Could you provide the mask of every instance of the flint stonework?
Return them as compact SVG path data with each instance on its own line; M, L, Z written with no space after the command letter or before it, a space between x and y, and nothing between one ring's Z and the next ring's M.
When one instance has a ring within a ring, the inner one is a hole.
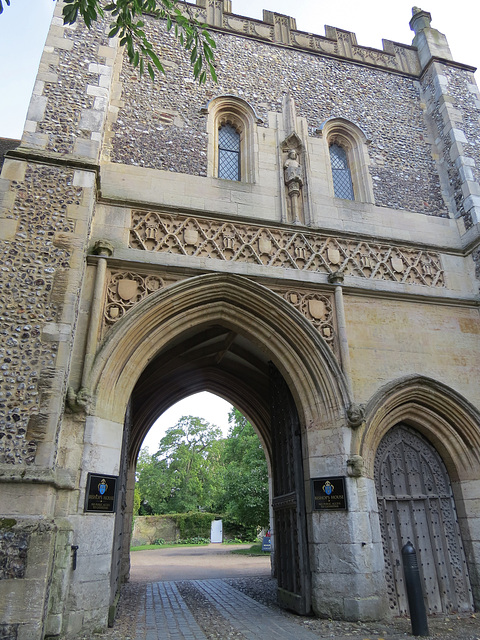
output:
M480 96L471 67L456 62L444 35L434 28L428 11L413 9L414 45L385 41L382 51L361 46L353 33L332 26L322 35L299 32L294 18L266 10L261 21L236 15L228 0L198 0L195 11L214 28L217 82L195 83L188 58L164 23L147 16L145 27L167 73L139 78L116 39L108 39L108 21L65 27L58 5L42 57L22 140L1 143L4 155L0 186L0 639L16 640L73 637L105 628L129 572L136 461L144 437L160 413L190 394L204 389L224 397L248 415L257 430L270 465L272 559L279 579L281 602L300 612L349 620L379 619L404 612L394 559L400 538L420 534L426 558L436 548L440 519L451 558L442 546L426 592L428 608L448 614L480 607L480 387L480 323L478 293L480 274ZM239 180L219 179L218 131L228 123L240 137ZM348 200L335 196L330 145L338 145L351 188ZM317 508L341 483L344 501L337 510ZM116 480L116 510L97 508ZM404 505L415 505L415 523Z

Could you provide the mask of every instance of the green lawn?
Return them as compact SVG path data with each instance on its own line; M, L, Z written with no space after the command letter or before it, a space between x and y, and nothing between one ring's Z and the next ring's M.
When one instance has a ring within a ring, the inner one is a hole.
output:
M130 551L134 551L149 550L170 548L187 547L192 547L205 546L209 543L198 543L194 544L188 543L177 543L179 544L171 543L167 543L163 544L156 544L135 546L130 548Z
M204 542L202 543L173 543L155 544L135 546L131 547L130 551L152 550L159 549L171 548L186 547L191 547L206 546L209 542ZM245 544L245 543L234 541L229 541L222 544ZM252 555L252 552L248 549L244 550L248 555ZM238 550L234 553L241 552L241 550ZM257 555L257 553L253 553L253 555Z
M231 553L244 555L251 556L261 556L270 555L270 551L262 551L262 546L260 543L253 545L247 549L237 549L232 551Z

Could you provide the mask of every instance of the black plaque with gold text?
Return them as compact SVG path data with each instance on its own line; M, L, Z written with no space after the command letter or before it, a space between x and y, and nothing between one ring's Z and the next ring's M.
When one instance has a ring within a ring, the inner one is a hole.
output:
M115 512L116 506L116 491L118 476L103 475L88 473L85 501L85 512L106 513L111 513Z
M316 478L311 480L313 508L315 510L348 510L345 478L340 476L329 476L331 477Z

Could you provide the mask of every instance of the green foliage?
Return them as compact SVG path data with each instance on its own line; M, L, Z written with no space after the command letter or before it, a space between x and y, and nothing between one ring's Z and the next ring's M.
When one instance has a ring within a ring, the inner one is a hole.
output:
M167 473L168 469L166 463L149 454L148 450L141 451L138 459L136 471L137 475L137 488L141 498L141 505L139 511L139 515L149 515L153 513L160 514L165 512L171 492L171 485Z
M268 471L264 453L260 441L249 421L235 408L228 417L231 426L228 438L225 445L224 457L225 471L223 510L233 523L240 525L244 528L243 537L251 538L256 535L257 527L267 527L269 523L269 506Z
M14 519L10 518L1 518L0 521L0 529L10 529L14 527L17 523L18 522Z
M141 498L140 493L137 487L135 487L134 494L133 515L135 516L139 514L139 512L141 504Z
M238 538L234 538L232 539L224 539L222 544L241 544L244 542L240 539Z
M166 21L167 31L172 32L189 56L195 78L201 84L206 81L207 73L216 81L215 63L213 51L216 45L205 25L197 20L190 6L183 0L114 0L105 4L100 0L64 0L63 16L64 24L74 24L80 17L88 28L95 22L108 14L113 21L110 26L109 37L119 36L121 46L125 46L129 62L143 75L146 70L153 81L156 71L165 72L160 60L144 30L145 24L143 17L149 16ZM0 14L3 10L2 0L0 0ZM10 5L10 0L5 0L6 4Z
M245 542L253 542L257 539L258 525L250 526L252 525L246 525L241 522L235 514L231 515L226 514L222 516L224 536Z
M130 551L134 551L151 550L161 549L174 548L179 546L186 547L196 546L202 544L204 545L209 544L209 540L201 539L205 542L183 542L159 544L144 545L134 546L130 548Z
M185 513L195 511L213 511L222 489L221 459L224 445L220 429L197 417L188 416L181 418L177 424L168 430L159 444L159 450L153 456L142 450L137 463L137 479L144 509L149 506L154 514L173 513Z
M0 0L0 14L3 13L4 8L3 7L2 0ZM10 6L10 0L4 0L6 5L6 6Z
M210 539L211 526L211 522L215 519L216 515L212 513L198 512L176 514L171 516L174 520L179 530L181 539L195 537L199 536Z
M195 536L189 538L177 540L176 544L181 545L203 545L210 544L210 538L207 538L199 536Z
M190 416L184 417L173 427L168 430L160 442L158 451L152 456L148 451L141 451L137 465L137 487L141 497L140 514L172 514L179 529L182 540L197 536L209 538L211 522L215 517L214 512L222 514L224 530L229 537L252 541L256 540L258 528L269 526L269 498L267 465L261 444L252 426L239 411L233 410L229 417L231 427L227 440L221 437L221 431L199 418Z
M270 551L262 551L262 544L255 544L250 547L246 549L236 549L232 551L232 553L241 555L254 556L261 556L270 555Z
M195 79L201 84L206 82L207 72L216 83L214 52L216 45L205 24L198 22L190 6L183 0L114 0L103 5L102 0L64 0L63 15L64 24L75 24L80 17L89 29L94 22L109 14L113 21L110 26L109 37L119 36L121 45L125 46L129 61L143 75L146 70L153 81L156 70L166 73L159 58L145 32L143 17L148 15L158 19L166 20L167 30L173 33L180 44L189 55ZM3 0L0 0L0 14L3 13ZM6 5L10 7L10 0L4 0Z

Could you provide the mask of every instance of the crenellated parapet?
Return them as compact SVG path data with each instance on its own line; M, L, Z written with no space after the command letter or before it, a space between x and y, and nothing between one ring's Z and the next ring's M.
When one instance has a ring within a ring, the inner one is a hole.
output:
M383 40L383 50L358 45L355 33L329 26L325 26L325 36L318 35L297 30L295 18L264 9L262 21L231 13L231 3L224 0L197 0L197 10L200 18L213 27L229 31L244 36L249 36L280 45L345 59L390 70L413 75L419 75L422 69L416 47L401 44L388 40Z

